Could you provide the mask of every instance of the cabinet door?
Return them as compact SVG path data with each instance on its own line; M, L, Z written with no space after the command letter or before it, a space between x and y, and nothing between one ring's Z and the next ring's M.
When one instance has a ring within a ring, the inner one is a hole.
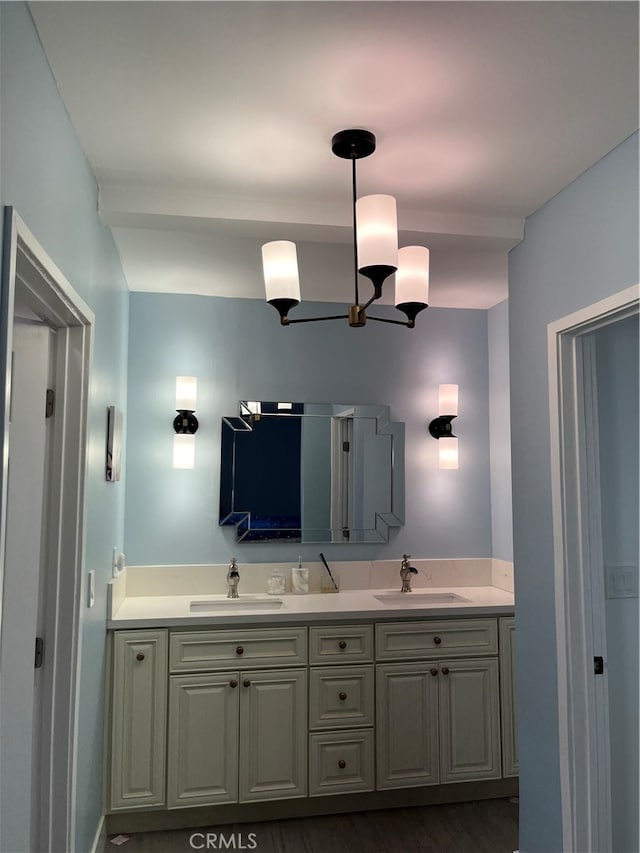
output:
M239 798L241 802L299 797L305 796L307 789L307 670L241 672L240 681L240 720L239 757L240 761Z
M167 646L166 630L153 631L118 631L114 636L111 737L111 770L110 803L112 810L164 805L166 718Z
M435 663L379 664L376 669L377 707L376 727L377 735L377 788L382 789L418 786L438 783L438 678Z
M188 675L170 678L167 795L168 808L238 801L237 749L239 704L239 672Z
M501 684L502 718L503 776L508 777L517 776L519 771L516 729L516 711L517 713L515 686L515 617L504 617L499 620L500 650L500 668Z
M498 659L471 659L438 661L439 674L438 679L440 690L439 700L440 720L440 770L441 782L449 782L497 778L501 777L500 728Z

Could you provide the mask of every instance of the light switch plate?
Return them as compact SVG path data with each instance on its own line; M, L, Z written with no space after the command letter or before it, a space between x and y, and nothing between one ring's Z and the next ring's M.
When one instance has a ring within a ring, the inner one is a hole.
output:
M620 565L605 565L606 599L623 598L638 598L638 591L639 587L638 578L639 573L637 564L624 564Z
M90 608L94 606L95 602L95 571L91 569L88 573L87 596L87 606Z

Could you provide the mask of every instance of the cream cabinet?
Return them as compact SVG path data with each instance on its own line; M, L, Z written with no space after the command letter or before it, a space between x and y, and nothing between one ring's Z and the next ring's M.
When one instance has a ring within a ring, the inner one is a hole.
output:
M305 796L307 791L307 668L280 669L283 663L307 664L306 628L271 628L239 631L173 632L170 641L170 701L168 739L167 804L169 808L236 802L240 803Z
M310 627L310 662L324 665L310 667L309 709L309 795L313 797L335 794L369 791L374 790L374 753L375 691L373 657L373 625L340 626Z
M304 796L306 792L306 724L307 687L305 670L275 670L259 671L243 671L171 677L168 750L167 803L169 808L230 802L246 802Z
M515 684L515 617L501 617L499 621L502 722L503 768L503 777L516 777L519 772L516 721L517 710Z
M111 746L110 779L110 804L112 810L162 806L165 801L165 772L167 665L167 630L135 630L117 632L114 636L112 651L113 661L113 676L111 686L110 740Z
M500 778L502 774L501 763L499 670L496 619L377 624L377 659L417 658L401 663L379 663L376 668L377 711L376 720L377 744L377 788L382 789ZM442 659L436 655L443 647L451 657ZM475 658L470 656L485 654L489 650L497 657ZM468 657L457 657L463 651Z
M112 637L108 721L108 811L112 813L320 797L351 793L366 796L366 792L517 776L513 674L514 618L474 618L400 620L365 624L343 624L200 630L171 629L115 631Z

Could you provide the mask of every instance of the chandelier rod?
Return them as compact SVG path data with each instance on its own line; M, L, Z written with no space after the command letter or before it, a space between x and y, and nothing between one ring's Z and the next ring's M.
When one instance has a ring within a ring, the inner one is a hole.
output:
M356 158L352 153L352 198L353 220L353 246L354 268L354 289L355 299L354 304L359 306L358 267L357 234L357 227L356 204L357 199L356 178Z

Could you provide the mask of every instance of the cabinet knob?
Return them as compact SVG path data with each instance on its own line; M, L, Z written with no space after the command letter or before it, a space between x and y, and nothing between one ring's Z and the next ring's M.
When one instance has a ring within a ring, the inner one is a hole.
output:
M136 656L136 659L139 661L143 661L145 658L145 656L143 652L138 652Z
M342 640L338 643L339 648L342 650L346 649L347 645L346 641Z
M229 686L232 688L236 688L238 684L238 683L235 679L230 681Z
M339 699L343 701L346 700L347 696L346 691L345 693L344 691L339 693Z
M249 687L251 683L249 679L244 679L243 682L243 686L245 687Z
M449 668L447 667L442 667L442 674L446 676L447 675L449 674Z
M434 636L433 640L436 645L440 645L442 641L440 636Z
M340 769L344 769L346 767L346 763L342 758L340 761L339 759L338 765Z
M430 671L431 675L435 677L436 676L438 675L438 671L437 668L432 668Z
M236 649L236 654L241 655L244 653L244 649L243 646L237 646Z

